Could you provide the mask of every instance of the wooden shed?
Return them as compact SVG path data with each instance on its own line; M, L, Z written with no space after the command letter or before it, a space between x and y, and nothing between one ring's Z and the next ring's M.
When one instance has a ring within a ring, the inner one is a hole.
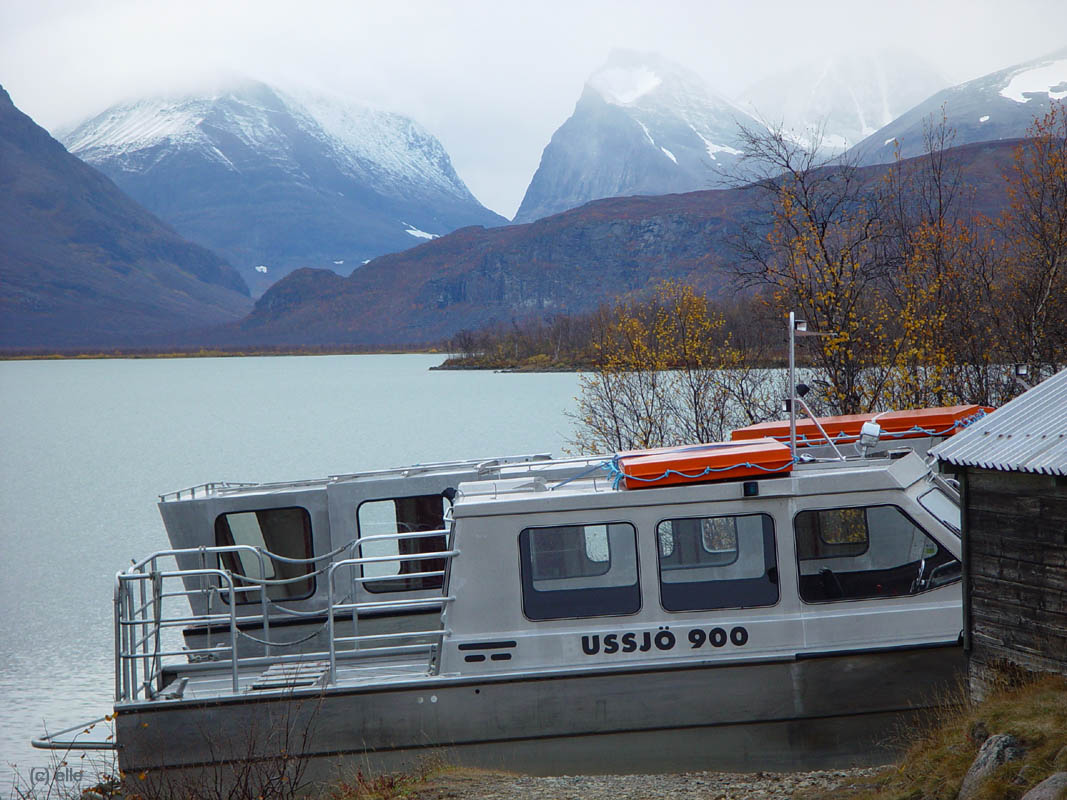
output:
M946 472L956 472L961 483L964 599L964 640L969 659L969 682L972 695L981 698L993 677L1004 669L1067 674L1067 369L1023 394L931 451L941 462Z

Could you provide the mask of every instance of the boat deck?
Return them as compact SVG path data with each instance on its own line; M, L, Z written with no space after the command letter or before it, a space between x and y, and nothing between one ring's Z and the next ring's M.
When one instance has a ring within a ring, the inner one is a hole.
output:
M165 672L166 680L164 687L152 700L140 701L155 704L173 701L207 701L254 695L266 695L302 690L322 689L329 683L332 690L377 685L393 685L424 680L431 676L428 651L424 656L414 654L350 657L338 656L334 681L329 681L329 660L313 658L299 661L287 661L251 666L239 664L237 675L238 690L234 692L233 673L229 665L192 664L169 666Z

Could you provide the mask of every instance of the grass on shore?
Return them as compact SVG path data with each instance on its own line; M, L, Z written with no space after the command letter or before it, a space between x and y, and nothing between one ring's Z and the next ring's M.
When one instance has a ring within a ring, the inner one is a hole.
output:
M1067 677L1053 676L1015 686L1007 685L994 692L981 703L968 702L962 689L936 712L922 728L903 734L909 744L901 760L868 780L867 785L852 791L833 792L833 797L853 800L955 800L965 777L986 735L1013 734L1025 748L1024 758L1001 765L980 787L976 800L1017 800L1031 788L1055 772L1067 770Z
M1024 757L1000 766L979 789L976 800L1016 800L1056 771L1067 771L1067 676L1049 676L1019 684L1008 681L979 704L969 700L963 687L952 693L917 727L897 732L906 746L900 761L849 789L840 788L831 793L804 793L805 800L953 800L986 735L1011 734L1026 748ZM342 782L325 795L323 800L400 800L407 798L454 796L453 792L436 793L435 786L443 779L457 780L476 789L479 780L497 774L454 767L443 756L424 763L411 772L368 777L358 773L355 781Z
M509 773L457 766L453 764L441 753L424 759L410 771L369 776L358 770L353 776L340 780L319 796L317 800L404 800L409 797L413 800L430 795L434 797L455 797L458 784L476 787L488 779L506 777Z

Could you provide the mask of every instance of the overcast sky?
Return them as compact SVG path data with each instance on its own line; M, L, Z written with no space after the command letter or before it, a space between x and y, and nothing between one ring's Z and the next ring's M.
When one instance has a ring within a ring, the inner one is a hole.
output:
M459 174L483 204L511 218L553 132L571 113L586 77L602 63L614 46L657 52L700 73L721 94L734 98L754 81L832 52L893 46L913 49L955 84L1067 45L1067 0L892 0L866 1L805 0L446 0L439 2L408 0L247 0L0 0L0 81L23 111L50 130L80 121L115 102L201 80L221 71L289 85L300 84L336 91L363 103L414 117L443 142Z

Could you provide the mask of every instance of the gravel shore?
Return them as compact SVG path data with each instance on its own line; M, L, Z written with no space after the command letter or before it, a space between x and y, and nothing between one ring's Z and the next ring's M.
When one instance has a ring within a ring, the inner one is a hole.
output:
M815 796L854 786L863 779L876 774L882 768L856 768L852 769L789 773L734 773L704 772L658 775L625 775L533 777L464 770L449 771L436 776L416 790L413 795L420 800L636 800L780 800L808 795Z

